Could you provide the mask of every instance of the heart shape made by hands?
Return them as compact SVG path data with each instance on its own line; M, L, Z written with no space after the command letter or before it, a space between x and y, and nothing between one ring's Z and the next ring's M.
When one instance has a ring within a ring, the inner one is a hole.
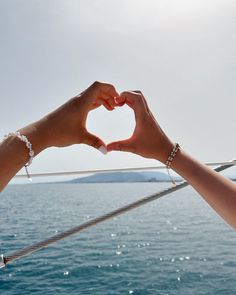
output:
M118 107L112 111L108 111L104 108L99 108L94 110L88 114L87 123L87 127L88 131L96 135L100 138L107 144L107 143L119 140L124 139L130 138L132 136L135 126L134 112L126 105L121 106L123 107Z

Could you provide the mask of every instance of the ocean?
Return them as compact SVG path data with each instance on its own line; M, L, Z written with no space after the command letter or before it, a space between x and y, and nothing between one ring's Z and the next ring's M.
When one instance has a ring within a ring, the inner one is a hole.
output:
M0 295L55 294L84 294L115 295L122 294L145 295L153 294L170 295L204 295L209 294L219 295L236 294L236 231L230 228L197 194L189 187L91 228L14 262L0 270ZM45 238L80 224L90 219L149 194L156 192L171 184L166 183L78 184L46 184L9 185L0 195L0 253L7 254Z

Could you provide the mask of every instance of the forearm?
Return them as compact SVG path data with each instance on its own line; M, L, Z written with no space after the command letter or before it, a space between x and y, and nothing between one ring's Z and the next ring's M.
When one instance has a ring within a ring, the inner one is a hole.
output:
M125 103L134 110L136 123L135 129L133 134L129 139L121 141L113 142L108 145L108 151L116 150L119 151L129 151L147 158L150 158L158 160L165 164L172 152L175 152L176 147L172 141L167 136L155 119L143 95L140 91L130 91L128 92L123 92L118 99L119 103ZM194 159L181 149L179 150L172 162L172 155L169 160L169 163L174 170L191 184L216 211L229 223L236 229L236 184L217 173Z
M26 136L30 142L35 153L34 156L35 156L48 147L54 146L57 147L64 147L81 143L91 146L97 149L101 148L105 149L105 143L97 136L87 131L86 124L86 120L89 112L103 105L105 107L109 110L113 110L117 105L115 98L119 96L113 85L107 83L95 82L92 85L80 94L72 98L52 112L50 113L40 120L25 127L19 130L20 134ZM0 192L4 188L11 179L29 160L29 151L26 146L25 143L15 136L11 136L0 144Z
M172 164L172 169L174 170L191 184L195 189L208 203L214 210L230 224L236 229L236 184L232 181L224 177L218 173L193 158L181 149L176 156Z
M5 140L0 144L0 161L1 165L0 170L0 191L2 191L7 184L22 167L28 162L29 158L29 151L24 142L15 136L11 136ZM19 129L20 133L26 136L31 143L36 156L38 154L43 150L49 146L48 136L48 132L47 119L45 118L37 122L31 124L23 128Z

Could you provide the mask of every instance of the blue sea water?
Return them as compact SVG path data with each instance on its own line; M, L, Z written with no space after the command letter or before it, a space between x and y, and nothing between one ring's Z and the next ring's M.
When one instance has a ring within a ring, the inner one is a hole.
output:
M210 294L219 295L236 294L236 232L227 225L216 213L189 187L180 191L87 230L50 246L33 254L18 260L0 270L0 295L55 294L107 294L111 295L122 294L145 295L152 294L175 295L180 294L187 295L192 294L201 295ZM79 224L108 211L144 196L160 190L170 184L150 183L120 184L59 184L11 185L0 196L0 253L8 254L23 247Z

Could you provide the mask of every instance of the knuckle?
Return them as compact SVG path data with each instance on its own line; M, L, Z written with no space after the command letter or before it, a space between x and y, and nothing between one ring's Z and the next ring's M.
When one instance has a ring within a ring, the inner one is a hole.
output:
M115 87L111 84L107 83L103 83L105 92L113 93L117 92L115 90Z
M124 91L119 95L122 97L128 97L131 93L128 91Z
M142 95L141 92L133 91L128 91L128 94L134 98L136 100L141 100L142 99Z
M139 90L134 90L132 91L138 94L142 94L143 93Z
M101 84L101 82L97 80L93 82L92 86L97 87Z
M137 103L141 103L142 101L142 96L140 94L136 94L135 96L134 94L134 98Z
M114 93L115 91L115 87L111 84L107 84L109 89L113 91Z

